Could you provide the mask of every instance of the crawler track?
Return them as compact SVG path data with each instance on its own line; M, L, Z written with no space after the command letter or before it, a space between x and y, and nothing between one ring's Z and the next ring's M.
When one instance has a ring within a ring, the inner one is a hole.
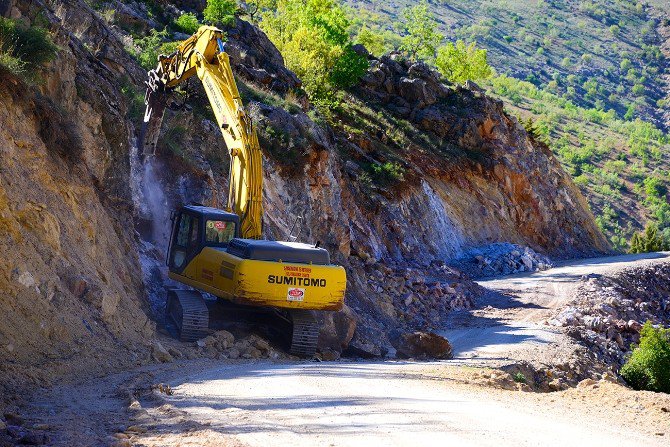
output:
M169 290L166 308L167 317L173 321L177 327L180 339L183 341L194 341L205 336L209 322L209 312L204 300L199 292L187 290Z
M311 357L315 354L320 330L320 324L316 317L316 313L312 311L298 310L292 310L290 314L292 322L292 336L290 350L291 354L303 357Z

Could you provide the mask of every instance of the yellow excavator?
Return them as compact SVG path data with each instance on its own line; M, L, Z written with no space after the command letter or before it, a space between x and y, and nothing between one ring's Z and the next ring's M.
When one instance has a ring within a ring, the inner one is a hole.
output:
M292 325L290 353L311 357L315 352L320 328L316 311L337 311L343 307L347 276L343 267L331 264L328 250L304 243L262 240L262 154L251 118L244 109L225 48L223 32L216 28L203 25L193 36L181 43L173 54L160 56L157 68L148 73L146 103L147 107L140 137L140 159L154 154L169 93L192 76L199 78L207 95L230 156L230 186L226 210L198 205L184 206L172 213L172 228L167 257L170 278L192 288L182 290L168 289L166 316L175 323L181 339L185 341L197 340L206 334L209 322L209 312L201 292L205 292L238 305L271 308L281 313Z

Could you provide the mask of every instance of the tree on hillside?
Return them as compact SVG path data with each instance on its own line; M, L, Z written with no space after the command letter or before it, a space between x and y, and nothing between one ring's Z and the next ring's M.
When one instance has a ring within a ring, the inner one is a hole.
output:
M444 37L437 32L437 26L432 13L428 10L428 5L424 0L418 5L405 9L402 13L405 23L405 35L400 49L408 54L411 59L423 58L429 61L434 60L436 49Z
M631 240L629 252L632 253L642 253L668 250L670 249L670 245L669 241L665 240L663 236L659 235L658 228L654 225L647 225L644 232L634 234Z
M250 21L257 23L260 19L263 14L267 12L276 10L277 6L277 0L248 0L250 1L241 0L240 5L243 12L245 14L252 20Z
M368 66L367 59L353 51L352 44L348 31L350 22L341 6L334 0L278 0L276 9L265 14L260 25L282 54L288 67L300 77L311 100L320 106L327 108L333 106L336 90L353 86L365 72Z
M450 42L438 49L435 63L439 71L450 81L456 83L463 83L468 80L474 81L488 78L494 73L487 62L487 51L484 49L476 49L474 42L467 46L462 40L458 40L455 44Z
M206 22L216 26L221 25L229 25L233 23L235 14L237 10L237 4L235 0L207 0L207 5L203 11L203 15Z
M362 44L369 52L376 56L380 56L389 52L395 48L394 43L388 38L386 34L382 33L379 29L375 29L363 26L356 36L356 43Z

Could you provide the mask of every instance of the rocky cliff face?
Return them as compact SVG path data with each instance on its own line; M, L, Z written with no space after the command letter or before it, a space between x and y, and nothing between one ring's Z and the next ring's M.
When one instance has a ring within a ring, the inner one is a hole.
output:
M2 315L0 326L0 392L12 390L14 383L6 377L28 377L40 382L52 376L79 370L95 371L135 364L147 357L145 344L153 337L155 325L147 316L147 304L138 261L129 190L129 128L125 120L126 106L120 93L119 79L137 68L123 50L122 44L108 31L94 13L78 2L52 2L47 7L23 1L8 9L29 21L41 13L51 24L51 31L61 51L43 75L44 83L38 88L29 88L3 70L0 79L0 251L0 311Z
M502 107L473 86L466 89L446 86L423 64L410 64L395 56L371 60L371 69L327 124L298 93L300 80L284 66L282 56L258 29L241 20L229 31L227 49L240 80L240 88L258 128L265 153L265 221L268 238L285 239L298 216L302 241L321 242L348 271L348 310L327 316L321 346L367 356L387 354L398 331L439 326L450 309L472 306L479 287L444 263L467 253L470 248L501 241L521 244L554 257L580 256L609 249L580 194L545 146L533 140ZM0 367L25 377L26 366L86 370L101 359L116 366L148 360L148 346L160 306L164 272L159 268L163 247L166 210L189 201L213 203L227 194L225 148L207 111L199 110L197 87L193 107L173 107L166 118L157 156L148 172L131 163L135 131L129 86L140 90L143 72L123 48L129 42L120 29L107 24L81 0L14 2L6 10L29 21L46 16L60 50L57 59L45 70L45 83L34 89L5 74L0 91L0 138L3 154L0 175L0 225L2 229L0 276L0 311L9 317L0 324Z
M273 173L267 181L269 215L278 236L285 236L286 221L276 222L277 216L304 215L307 240L321 240L347 266L351 278L349 304L361 315L374 315L355 333L354 346L367 329L366 339L384 340L383 330L400 322L413 326L437 326L448 309L436 305L441 298L453 303L460 295L452 290L456 277L439 278L427 288L414 289L413 281L429 276L428 268L467 254L471 248L502 240L530 246L553 257L581 256L609 249L581 195L546 146L532 139L515 120L505 113L502 104L487 97L474 86L469 89L450 88L439 82L438 76L422 63L409 64L394 56L371 61L371 68L359 87L347 97L333 127L314 131L314 124L300 113L292 114L267 106L261 107L261 129L267 121L295 141L302 138L308 142L303 171L287 179ZM392 182L374 181L375 166L382 166L396 162L404 173ZM452 293L434 294L434 287L450 289ZM370 280L380 273L381 288ZM472 288L463 295L470 298L477 293ZM419 272L409 273L406 267L418 267ZM401 270L378 270L380 265ZM472 301L464 298L462 306Z

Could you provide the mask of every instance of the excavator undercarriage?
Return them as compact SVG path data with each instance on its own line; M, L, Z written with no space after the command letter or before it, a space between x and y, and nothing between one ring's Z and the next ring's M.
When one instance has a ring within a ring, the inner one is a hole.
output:
M209 311L200 292L189 290L178 290L172 289L167 291L166 313L166 317L174 323L176 327L181 341L190 342L195 341L203 337L207 334L209 325Z
M205 300L200 292L191 290L167 289L166 319L176 327L179 339L184 342L193 342L206 336L209 331L210 314ZM316 351L321 326L316 312L307 310L291 310L283 312L273 312L277 319L282 320L290 327L291 335L289 347L289 352L294 355L302 357L311 358Z

